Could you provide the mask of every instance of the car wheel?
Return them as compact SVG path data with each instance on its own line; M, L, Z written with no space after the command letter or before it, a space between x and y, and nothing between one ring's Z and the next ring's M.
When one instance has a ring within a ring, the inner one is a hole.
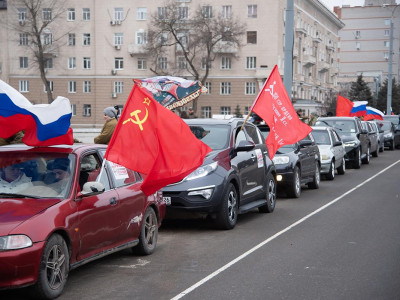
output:
M379 151L380 152L384 152L385 146L384 148L384 144L383 144Z
M362 163L361 158L361 152L360 147L357 151L357 152L354 164L354 168L356 169L360 169Z
M329 180L333 180L335 177L335 165L333 160L332 159L331 164L329 171L326 175L326 178Z
M379 155L378 151L379 153L379 145L376 150L377 151L372 152L372 156L374 157L378 157Z
M395 146L394 140L392 140L390 146L389 145L389 150L394 150Z
M273 212L276 204L276 182L274 176L270 173L267 178L268 183L266 196L267 204L258 208L260 212L265 213L269 213Z
M341 166L336 170L338 170L338 174L340 175L344 175L345 173L346 168L345 166L346 162L345 164L345 160L343 157L342 162Z
M152 207L148 207L144 216L143 222L139 236L139 244L132 248L133 253L141 255L149 255L153 253L156 247L158 236L158 222L156 214Z
M300 170L298 166L295 166L293 172L293 180L291 184L292 185L287 186L285 190L286 193L288 197L293 198L299 198L301 194L301 187L300 174Z
M364 159L362 161L363 164L369 164L370 160L370 147L368 146L366 155Z
M320 169L319 164L316 160L315 165L315 173L313 177L313 181L309 183L308 182L308 187L314 189L318 189L320 184Z
M47 299L53 299L61 295L62 292L67 281L69 270L69 252L65 240L58 234L53 234L47 242L43 252L40 264L38 279L35 287L35 291L40 298Z
M216 222L219 228L228 230L234 228L236 224L237 220L238 208L238 197L236 189L232 183L229 184L223 198L221 208L217 215Z

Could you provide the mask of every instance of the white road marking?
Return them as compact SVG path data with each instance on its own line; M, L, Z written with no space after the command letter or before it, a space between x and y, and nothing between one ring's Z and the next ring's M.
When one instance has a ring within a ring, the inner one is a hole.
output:
M199 287L222 272L226 270L235 264L248 256L271 241L298 225L305 221L314 215L320 212L343 198L364 185L389 169L395 165L400 162L399 160L384 169L355 187L346 192L340 196L304 217L274 235L255 246L238 257L212 273L196 283L187 289L183 291L170 300L177 300L183 297Z

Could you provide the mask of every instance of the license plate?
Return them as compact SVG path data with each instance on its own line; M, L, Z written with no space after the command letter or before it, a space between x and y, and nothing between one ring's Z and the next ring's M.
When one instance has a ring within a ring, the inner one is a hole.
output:
M165 205L171 205L171 197L163 197L163 201L167 204Z

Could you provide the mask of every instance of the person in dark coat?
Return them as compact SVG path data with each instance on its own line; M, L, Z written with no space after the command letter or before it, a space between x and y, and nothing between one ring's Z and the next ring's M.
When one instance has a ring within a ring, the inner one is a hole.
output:
M108 144L110 141L113 133L117 124L117 113L114 107L108 107L104 109L104 114L105 124L104 124L100 134L96 137L94 139L94 143L97 144Z

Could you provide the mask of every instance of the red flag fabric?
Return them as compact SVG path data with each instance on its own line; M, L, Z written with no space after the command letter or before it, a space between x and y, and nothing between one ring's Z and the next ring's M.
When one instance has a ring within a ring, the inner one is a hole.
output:
M336 116L342 116L346 117L351 116L351 111L353 107L353 102L346 98L341 96L338 93L337 99Z
M165 186L181 180L201 165L206 155L211 149L193 135L189 127L180 117L157 102L147 90L141 87L139 82L135 82L134 86L124 108L108 147L105 155L106 159L146 175L141 188L146 195L150 195Z
M269 151L270 158L272 159L279 148L287 144L292 144L302 139L313 130L312 128L300 120L292 104L284 86L277 66L275 66L270 75L252 106L252 110L266 122L270 128L270 133L266 140L266 144Z

